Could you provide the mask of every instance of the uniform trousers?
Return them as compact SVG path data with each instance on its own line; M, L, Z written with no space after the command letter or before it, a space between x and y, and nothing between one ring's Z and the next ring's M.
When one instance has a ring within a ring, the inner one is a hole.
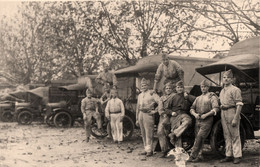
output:
M168 150L169 148L169 144L166 136L170 133L166 131L165 126L168 124L170 124L170 118L167 116L165 116L161 115L160 118L158 126L157 131L160 147L161 147L161 151L164 152Z
M221 111L221 121L223 129L225 141L225 145L226 153L225 153L227 157L231 157L232 156L236 158L242 157L242 149L240 135L239 126L240 128L240 120L238 120L238 124L234 127L231 125L232 121L235 116L236 109L234 108L230 108L230 109Z
M196 119L195 128L195 140L194 144L192 148L191 157L196 158L197 158L199 154L202 154L202 151L205 139L206 139L210 132L212 127L213 121L213 116L211 116L204 119L205 120L200 120Z
M91 133L91 127L92 121L92 117L95 118L97 123L98 129L101 129L102 125L101 118L100 114L92 110L89 110L85 111L85 116L83 117L85 129L86 131L86 137L90 137Z
M154 128L154 115L149 113L145 113L141 111L140 110L138 120L142 136L142 138L145 150L147 153L152 152L153 152L153 140L154 132L153 134Z
M182 113L183 114L179 114L175 117L171 117L171 120L170 118L172 132L174 133L176 137L175 144L176 147L182 147L182 143L181 136L184 131L188 128L188 126L192 124L192 120L190 116L186 114Z
M110 120L111 130L112 136L114 141L123 141L123 122L121 122L121 113L117 113L113 114L110 113Z

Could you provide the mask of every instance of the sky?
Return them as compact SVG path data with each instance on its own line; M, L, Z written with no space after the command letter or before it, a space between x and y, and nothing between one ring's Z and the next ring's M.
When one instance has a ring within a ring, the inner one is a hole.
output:
M10 1L0 0L0 17L4 17L2 16L5 15L8 17L14 17L18 10L18 7L17 6L22 2L20 1Z

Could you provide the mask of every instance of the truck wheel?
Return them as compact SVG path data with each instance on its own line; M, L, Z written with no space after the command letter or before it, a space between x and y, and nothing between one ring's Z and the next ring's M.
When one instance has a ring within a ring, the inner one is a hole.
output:
M212 150L220 155L225 156L225 142L224 137L223 130L221 122L221 120L218 120L214 125L212 130L210 139L210 143ZM242 124L240 122L240 136L242 148L243 149L246 137L246 133L244 128Z
M66 112L61 112L57 113L54 117L54 125L59 128L67 128L71 127L72 121L72 117Z
M33 117L32 113L30 111L24 110L25 111L21 111L18 115L18 123L24 125L28 125L32 123Z
M1 116L3 122L12 122L13 120L13 116L11 112L12 111L6 110L8 111L4 111L2 114L2 118Z
M123 119L123 140L126 141L124 140L129 140L131 137L133 133L135 126L135 125L133 121L129 116L125 115ZM112 137L111 131L111 127L109 123L107 126L107 131L109 136Z
M91 133L94 137L99 138L103 138L107 136L108 134L107 132L109 131L108 126L109 123L107 123L103 121L103 123L102 127L104 131L102 134L98 129L98 127L95 119L92 119L91 129ZM84 120L83 122L83 128L84 126Z

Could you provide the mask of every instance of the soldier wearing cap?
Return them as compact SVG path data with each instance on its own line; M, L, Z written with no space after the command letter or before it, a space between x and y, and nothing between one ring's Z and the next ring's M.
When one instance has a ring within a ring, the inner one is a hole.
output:
M159 96L157 94L153 93L153 91L148 89L149 87L150 81L143 78L141 81L141 92L138 97L136 112L136 126L140 126L142 137L143 142L145 150L145 152L141 153L141 155L152 156L153 154L153 140L154 122L154 114L159 111L155 110L155 105L158 104L159 100Z
M209 92L210 83L206 80L203 80L200 85L202 95L198 96L195 100L191 107L190 112L196 119L195 128L195 140L190 157L188 161L191 162L197 162L203 160L202 151L205 138L206 139L210 132L213 124L213 116L216 115L219 110L218 98L213 92Z
M191 105L194 101L195 100L195 96L190 95L185 92L184 91L184 85L182 81L178 81L176 85L176 94L173 98L173 106L172 111L173 109L172 116L170 119L171 127L171 133L169 134L170 140L171 138L170 142L177 147L182 147L182 139L181 137L184 131L191 125L192 121L191 117L187 114Z
M240 128L240 116L241 110L243 105L242 100L241 90L235 86L232 85L233 79L233 74L231 70L229 70L223 73L223 81L224 87L221 91L220 93L221 113L221 121L223 129L225 141L225 146L226 154L225 152L226 157L219 162L228 162L233 160L233 164L239 164L242 156L242 151L241 144L239 126Z
M103 66L104 70L104 71L99 74L96 78L95 81L100 84L105 85L107 84L105 83L109 83L110 87L118 88L117 87L117 79L114 73L110 71L109 72L109 67L106 65Z
M184 81L184 72L181 66L177 62L173 60L169 60L169 58L164 52L162 55L162 62L158 67L155 75L154 86L153 88L155 92L156 91L158 82L160 82L160 80L163 80L165 85L167 82L171 82L174 85L179 81L181 80Z
M169 131L167 134L165 127L168 124L170 124L170 118L172 114L173 110L172 111L173 105L173 99L175 94L173 91L174 87L173 84L169 83L166 83L164 89L165 95L161 96L158 106L158 110L160 117L160 118L157 130L158 137L160 146L162 153L161 159L162 158L166 157L167 153L169 149L169 144L167 138L166 138L169 133Z
M118 92L116 89L112 89L111 92L111 98L107 103L105 111L105 115L106 117L110 122L111 127L111 131L114 142L120 144L123 140L123 123L122 123L124 115L125 115L125 110L123 102L118 97Z
M98 111L97 99L93 98L92 95L93 95L91 90L87 89L86 92L86 98L83 99L81 103L81 111L83 115L84 125L84 127L86 131L86 142L89 142L89 140L91 132L92 117L94 117L96 119L98 128L101 134L102 132L102 125L100 113Z

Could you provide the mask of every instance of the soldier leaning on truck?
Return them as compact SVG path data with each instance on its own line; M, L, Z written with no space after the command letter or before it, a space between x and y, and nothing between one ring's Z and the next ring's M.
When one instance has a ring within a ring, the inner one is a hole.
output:
M203 80L200 85L201 89L202 95L198 96L195 100L191 107L190 113L196 118L195 129L195 141L188 162L197 162L203 160L202 151L204 143L205 138L206 139L210 132L213 124L213 115L216 115L219 110L219 105L218 98L216 94L212 92L208 92L210 85L210 84L207 80Z
M223 72L223 81L224 87L221 91L220 93L221 111L221 121L223 129L225 141L225 148L226 152L225 153L226 157L219 162L228 162L233 160L233 164L239 164L242 156L242 152L240 134L239 128L240 126L240 115L243 104L242 101L241 90L235 86L232 85L233 79L233 75L231 70L230 70Z
M165 156L167 155L169 148L169 144L167 138L167 136L169 132L167 133L165 127L168 124L170 124L170 118L172 114L173 110L172 111L173 105L173 98L175 94L173 91L174 87L174 85L170 83L166 83L168 84L165 84L164 92L165 90L165 95L163 95L160 99L158 106L158 110L160 117L158 126L157 131L159 141L162 154L161 158L167 157Z
M184 83L181 81L180 81L176 83L176 93L172 100L173 100L173 107L172 109L173 111L171 115L172 117L170 118L171 128L171 133L169 134L170 140L171 143L177 147L182 147L182 137L181 137L184 131L192 124L192 120L190 116L187 114L189 111L190 107L194 101L196 97L188 94L184 91Z
M91 91L92 90L87 89L86 92L86 98L83 99L81 103L81 111L83 115L84 125L84 127L86 131L86 142L89 142L90 134L91 136L91 131L92 117L94 117L96 119L98 128L101 134L103 132L102 129L102 125L100 113L98 111L98 107L97 100L91 96L93 95Z

